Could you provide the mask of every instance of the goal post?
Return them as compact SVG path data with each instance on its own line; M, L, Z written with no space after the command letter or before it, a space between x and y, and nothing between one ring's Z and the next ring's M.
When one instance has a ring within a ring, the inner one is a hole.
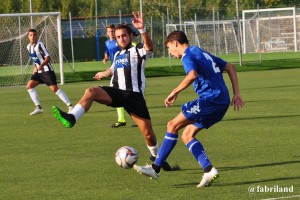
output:
M61 16L60 12L43 12L39 13L27 13L5 14L0 14L0 87L25 85L29 79L33 71L32 62L30 59L26 46L30 43L27 37L28 30L32 28L37 30L38 38L40 40L44 43L49 51L51 58L51 62L57 74L60 84L64 84L64 71L63 52L62 39Z

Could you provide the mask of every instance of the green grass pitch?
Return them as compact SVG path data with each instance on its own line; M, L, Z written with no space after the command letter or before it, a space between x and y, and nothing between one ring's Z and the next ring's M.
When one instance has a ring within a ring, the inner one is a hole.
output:
M45 86L37 87L45 114L34 116L28 116L34 108L25 87L1 88L0 113L1 134L0 145L0 199L44 199L48 200L59 199L163 199L260 199L286 197L300 197L300 88L300 69L239 72L240 90L247 105L239 112L235 112L230 108L223 121L208 129L200 132L197 137L203 144L211 161L220 172L220 176L212 186L200 189L195 187L201 179L202 172L198 164L180 140L168 159L169 163L180 165L181 170L172 172L162 172L159 180L152 180L137 173L132 169L128 170L122 169L115 163L114 154L119 147L126 145L133 146L140 154L139 164L150 163L149 154L142 136L138 129L129 126L134 122L126 115L128 126L116 129L110 128L110 124L117 119L116 109L94 103L90 111L83 116L73 128L69 129L63 127L55 118L51 112L52 105L57 105L61 108L67 110L64 104ZM174 106L170 108L165 108L164 99L175 86L182 80L182 76L161 78L148 78L146 91L145 95L159 143L164 137L167 122L180 111L180 105L195 97L191 87L180 94ZM75 104L86 88L100 84L107 85L109 80L101 81L73 83L60 86ZM282 187L293 187L293 193L263 192L249 193L248 188L253 186ZM228 76L224 74L227 83L229 83Z

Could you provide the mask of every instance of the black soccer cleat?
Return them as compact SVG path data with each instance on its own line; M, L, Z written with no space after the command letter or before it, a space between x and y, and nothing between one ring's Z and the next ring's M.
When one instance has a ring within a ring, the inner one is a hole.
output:
M57 107L58 106L53 106L52 109L52 111L57 119L67 128L69 128L73 127L76 122L74 115L66 113L67 112L64 112Z
M179 166L171 167L169 163L166 161L165 160L162 166L161 166L164 171L170 171L179 170L180 169ZM151 155L150 158L151 161L154 162L156 158L157 157L155 157Z
M122 126L126 126L126 122L119 122L119 121L111 125L112 128L117 128Z

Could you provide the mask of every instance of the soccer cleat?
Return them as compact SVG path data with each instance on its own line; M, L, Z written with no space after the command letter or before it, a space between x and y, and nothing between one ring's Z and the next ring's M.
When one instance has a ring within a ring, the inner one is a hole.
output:
M122 126L126 126L126 122L117 122L111 125L112 128L117 128Z
M52 111L57 119L66 127L69 128L73 127L76 122L75 117L71 114L66 113L60 110L57 106L53 106L52 109Z
M73 109L74 107L71 105L72 106L68 106L68 113L70 113Z
M171 168L170 164L166 161L165 160L161 167L164 171L172 171L172 166ZM156 157L155 158L152 154L150 157L150 160L154 162Z
M204 173L204 174L201 181L197 186L198 187L205 187L210 185L215 179L219 177L219 175L217 169L216 169L213 167L210 172Z
M43 109L38 107L36 107L34 111L29 114L31 115L42 114L43 113Z
M148 165L148 164L144 166L142 166L134 165L134 169L139 173L150 177L150 179L158 179L159 177L159 173L156 173L152 166L153 165Z

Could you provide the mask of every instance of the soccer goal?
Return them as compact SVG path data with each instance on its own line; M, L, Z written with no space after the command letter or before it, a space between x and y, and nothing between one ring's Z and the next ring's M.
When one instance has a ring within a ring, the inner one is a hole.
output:
M64 84L63 61L62 39L61 24L61 17L60 12L47 12L43 13L30 13L8 14L0 14L0 87L11 86L17 86L26 84L32 74L33 68L32 62L30 59L29 54L26 48L29 42L27 36L28 30L32 28L36 29L38 34L38 39L44 43L49 51L51 58L51 63L55 69L56 73L60 77L57 77L61 84Z
M300 20L300 16L297 16L295 7L289 7L285 8L262 9L250 10L243 10L243 53L264 52L276 52L293 51L298 52L300 40L299 42L300 30L298 26L297 30L297 22L299 26Z
M189 41L190 45L195 45L200 47L207 51L211 52L215 54L230 54L239 52L239 46L237 34L237 20L220 20L218 21L185 21L183 25L184 29ZM178 24L167 24L166 28L168 33L169 33L175 30L178 30L179 26Z

